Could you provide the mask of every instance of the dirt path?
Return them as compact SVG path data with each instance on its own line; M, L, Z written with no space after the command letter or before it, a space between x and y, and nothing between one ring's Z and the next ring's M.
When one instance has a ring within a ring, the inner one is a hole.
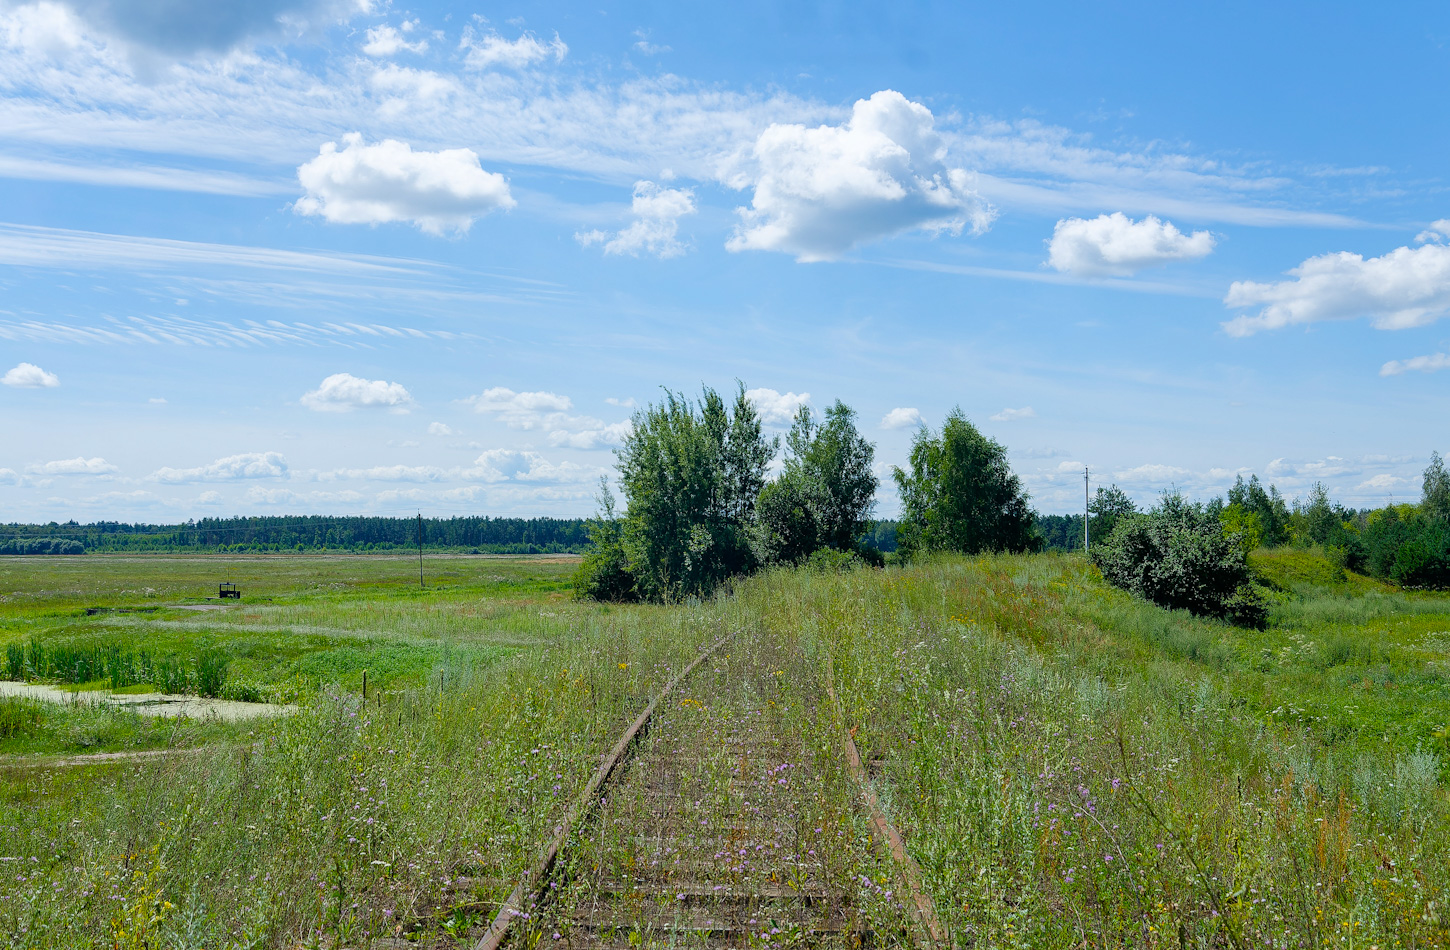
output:
M86 754L64 757L32 756L0 756L0 768L38 768L71 767L118 762L150 760L186 754L198 750L192 749L160 749Z

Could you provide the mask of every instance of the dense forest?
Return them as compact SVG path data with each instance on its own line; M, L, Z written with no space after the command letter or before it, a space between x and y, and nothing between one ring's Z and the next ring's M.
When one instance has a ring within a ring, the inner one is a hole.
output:
M179 552L386 551L413 548L418 544L419 519L389 517L261 516L198 520L176 525L158 525L99 522L91 524L0 525L0 554L64 554L90 552ZM580 553L588 546L588 531L585 519L455 517L422 519L423 545L426 549L501 554ZM74 542L60 550L61 541Z
M299 516L267 516L201 520L172 525L133 524L120 522L25 524L0 525L0 555L77 555L89 552L190 552L227 553L311 551L384 552L417 547L418 518ZM456 517L447 519L423 518L424 549L496 554L583 553L589 545L587 519ZM872 521L862 543L885 554L896 550L896 521Z

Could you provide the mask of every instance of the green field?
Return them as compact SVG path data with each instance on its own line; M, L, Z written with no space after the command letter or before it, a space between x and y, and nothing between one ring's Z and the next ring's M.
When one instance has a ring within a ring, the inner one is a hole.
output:
M946 558L883 570L765 572L710 600L664 607L581 604L569 596L570 559L429 558L420 590L415 559L382 557L37 557L0 559L0 646L141 651L193 665L202 654L225 656L227 688L298 704L296 715L241 722L147 720L129 713L0 701L0 928L12 947L355 947L400 932L423 945L452 946L479 903L501 899L621 729L701 646L732 632L729 663L779 676L781 728L797 732L827 769L835 723L820 698L830 668L883 802L924 871L927 891L961 946L1450 947L1450 596L1402 591L1338 570L1309 550L1256 553L1254 566L1273 589L1268 628L1250 631L1149 606L1111 588L1078 556ZM860 825L829 860L847 878L874 860ZM192 611L224 579L238 582L245 599L227 610ZM833 813L850 814L847 782L822 784Z

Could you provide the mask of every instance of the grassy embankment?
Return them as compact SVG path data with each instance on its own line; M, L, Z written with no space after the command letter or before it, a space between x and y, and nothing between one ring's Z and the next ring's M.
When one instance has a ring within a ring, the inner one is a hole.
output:
M833 578L769 577L742 592L751 612L780 628L814 631L819 650L834 662L865 755L881 760L883 791L924 869L938 906L957 934L992 946L1444 946L1450 943L1450 809L1444 790L1443 728L1450 712L1450 597L1389 591L1356 578L1295 579L1287 552L1266 568L1282 574L1269 629L1260 633L1159 610L1107 588L1078 558L1040 556L931 563L902 571Z
M196 752L99 768L0 769L0 832L7 872L0 887L0 924L22 946L126 946L119 932L162 934L178 946L281 946L324 933L355 941L423 914L441 934L466 918L473 900L500 897L614 734L674 667L722 630L737 630L757 644L789 645L792 712L809 744L827 753L824 703L810 700L823 665L832 662L849 718L891 812L923 866L940 913L965 941L1002 946L1450 946L1450 807L1444 791L1444 724L1450 720L1450 597L1390 591L1298 555L1277 555L1263 568L1281 584L1267 631L1247 631L1158 610L1109 589L1076 557L947 559L905 569L834 575L781 571L743 582L731 598L670 608L585 606L563 599L561 567L526 590L501 588L472 566L426 595L404 590L404 562L342 562L332 578L291 577L223 622L210 615L76 615L81 603L137 604L144 590L86 590L61 605L7 578L4 637L65 634L249 643L259 684L295 689L304 711L280 721L242 725ZM392 649L414 658L381 699L360 704L353 662L327 661L322 690L296 664L334 649L363 661ZM852 873L856 857L822 873Z

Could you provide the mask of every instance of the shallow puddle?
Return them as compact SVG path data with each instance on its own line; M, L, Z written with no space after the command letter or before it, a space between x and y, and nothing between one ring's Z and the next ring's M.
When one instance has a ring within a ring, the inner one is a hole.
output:
M212 717L232 721L279 715L296 711L296 706L246 702L162 693L116 694L103 691L76 691L50 685L0 680L0 696L19 696L50 702L104 704L128 709L142 715L169 717L185 716L196 719Z

